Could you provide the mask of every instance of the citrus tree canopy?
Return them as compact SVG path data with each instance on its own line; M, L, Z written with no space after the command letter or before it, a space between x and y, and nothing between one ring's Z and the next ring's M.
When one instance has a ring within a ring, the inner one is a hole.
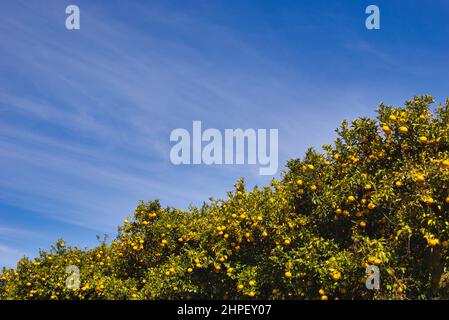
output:
M349 122L345 121L337 131L338 137L332 145L325 145L322 153L310 148L302 159L294 159L288 162L280 180L273 179L270 186L247 190L243 179L238 181L226 200L212 200L200 208L193 208L187 211L162 207L158 201L141 202L119 228L118 236L108 243L104 241L95 249L85 250L67 246L61 239L48 251L42 251L37 259L21 259L15 269L3 269L0 275L0 299L195 299L199 298L226 299L436 299L448 297L447 281L449 226L449 100L443 105L435 106L432 96L420 96L407 101L404 107L393 107L381 104L377 110L377 119L361 118ZM368 290L366 284L367 266L378 266L380 273L380 286L378 290ZM67 286L67 267L74 265L80 270L79 288Z

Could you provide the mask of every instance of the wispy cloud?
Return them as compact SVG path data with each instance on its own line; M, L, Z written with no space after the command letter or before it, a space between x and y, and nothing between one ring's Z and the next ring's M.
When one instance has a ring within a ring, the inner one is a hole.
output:
M183 17L176 19L163 19L162 24L169 22L174 28L186 22L190 28L206 28L226 46L226 50L239 52L250 65L241 65L249 72L243 75L240 70L228 71L225 65L214 64L207 55L183 42L166 40L128 27L110 18L106 22L85 10L83 29L76 41L66 30L56 31L48 26L49 21L56 23L56 17L43 14L27 23L18 19L6 19L2 27L9 47L4 53L10 62L26 70L31 77L23 80L36 89L31 92L12 90L3 80L4 88L0 93L1 112L5 116L1 122L2 165L13 169L2 176L3 201L29 208L68 222L108 229L118 222L117 211L122 215L132 207L136 200L149 197L161 198L168 204L186 206L191 202L199 203L209 195L223 195L223 186L232 184L232 180L244 174L246 168L234 168L228 167L187 171L172 166L168 160L169 148L168 133L176 127L189 126L194 119L207 119L208 126L237 127L280 127L290 116L279 117L277 122L269 121L259 112L275 101L283 106L296 105L295 96L280 79L269 77L261 66L271 66L257 52L224 28L199 22ZM224 182L203 175L201 180L193 178L202 172L214 172L218 176L234 176ZM24 200L32 194L35 200ZM88 50L91 43L94 49Z
M22 229L6 226L0 225L0 237L7 237L11 238L18 237L40 237L43 236L39 233L32 230Z

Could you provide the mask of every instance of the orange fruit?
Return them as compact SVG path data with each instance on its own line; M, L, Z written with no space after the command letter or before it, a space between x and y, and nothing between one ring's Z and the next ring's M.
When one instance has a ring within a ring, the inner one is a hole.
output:
M421 174L417 174L415 177L416 181L419 182L424 182L425 180L425 176Z
M425 136L421 136L419 139L420 142L426 143L428 140L429 139Z
M404 126L403 126L399 127L399 129L400 133L404 134L408 133L408 128Z
M336 281L340 280L342 276L340 272L336 271L334 271L333 273L332 271L331 278L335 281Z
M388 135L391 134L391 130L387 125L383 125L381 128L384 133Z
M434 247L438 245L439 244L439 240L437 239L435 239L431 238L433 239L428 239L428 241L427 241L429 246L432 247Z
M433 198L429 196L430 197L427 197L423 200L427 203L430 204L434 202L434 199Z

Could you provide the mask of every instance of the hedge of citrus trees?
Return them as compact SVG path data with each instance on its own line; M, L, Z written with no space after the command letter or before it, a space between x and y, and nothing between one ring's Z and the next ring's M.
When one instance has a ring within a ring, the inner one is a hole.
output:
M118 236L109 243L104 242L90 251L68 246L61 239L48 251L42 251L37 259L21 259L15 269L4 269L0 275L0 298L5 299L315 299L441 299L449 297L446 285L448 261L449 219L449 98L444 105L435 106L432 96L420 96L407 101L404 107L396 108L380 104L377 119L360 118L349 123L345 121L337 131L338 137L334 144L324 146L324 154L309 148L302 160L290 160L280 180L273 179L270 186L247 191L243 180L239 180L226 200L212 200L202 207L184 211L173 208L162 208L158 201L141 202L119 228ZM365 285L367 265L377 265L380 271L380 290L368 290ZM66 287L66 267L75 264L80 270L80 289Z

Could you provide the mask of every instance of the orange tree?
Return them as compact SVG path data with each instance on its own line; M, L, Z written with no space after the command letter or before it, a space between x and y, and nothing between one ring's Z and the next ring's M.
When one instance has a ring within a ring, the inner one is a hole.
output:
M380 104L377 120L362 118L343 123L337 131L338 137L333 144L324 146L324 154L310 148L302 159L290 160L280 180L273 179L270 186L247 191L243 179L238 181L226 200L213 200L202 207L186 211L161 207L158 201L141 202L119 228L118 236L109 243L104 242L90 251L67 246L61 239L47 252L43 250L37 258L20 260L15 269L4 269L0 276L0 299L194 299L199 298L228 299L413 299L448 298L445 269L448 265L449 187L449 103L432 108L434 101L431 96L420 96L407 101L404 107L395 108ZM380 290L368 290L365 285L366 267L374 264L380 269ZM76 265L80 271L80 288L66 287L66 267Z

